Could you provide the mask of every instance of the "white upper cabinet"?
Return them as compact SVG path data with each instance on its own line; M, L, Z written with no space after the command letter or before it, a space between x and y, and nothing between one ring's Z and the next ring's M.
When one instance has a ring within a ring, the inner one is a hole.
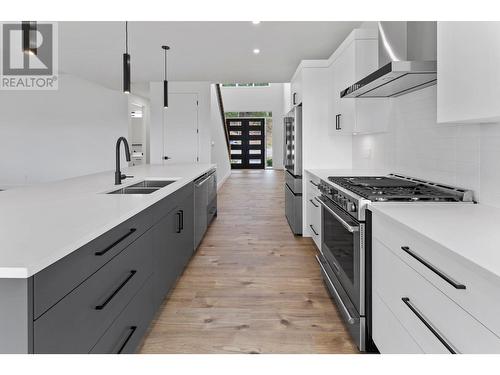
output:
M332 97L332 129L339 134L367 133L387 131L389 111L389 98L340 98L340 92L361 79L378 69L378 40L375 33L368 37L355 30L338 49L339 53L333 62L331 71L332 77L331 93Z
M438 22L437 37L437 121L441 123L463 123L496 122L500 121L500 22Z
M291 104L292 106L296 106L302 103L302 69L299 65L299 67L296 72L292 78L291 85Z

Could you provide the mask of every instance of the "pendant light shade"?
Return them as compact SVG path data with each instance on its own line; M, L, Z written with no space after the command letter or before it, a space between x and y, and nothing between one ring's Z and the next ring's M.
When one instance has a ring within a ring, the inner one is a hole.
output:
M23 52L35 55L37 54L37 39L36 41L37 33L37 23L34 21L22 21L22 44Z
M168 82L169 81L165 80L163 82L164 101L164 108L167 108L168 106Z
M170 48L169 46L163 45L162 48L164 51L164 77L163 86L164 104L164 108L168 108L168 89L167 70L167 52Z
M130 69L130 55L128 52L128 22L125 22L126 35L125 36L126 51L123 55L123 92L129 95L130 91L130 76L131 78Z

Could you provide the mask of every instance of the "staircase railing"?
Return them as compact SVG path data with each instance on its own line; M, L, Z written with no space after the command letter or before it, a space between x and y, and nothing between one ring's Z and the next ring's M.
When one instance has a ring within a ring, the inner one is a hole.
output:
M216 86L217 99L219 107L221 119L224 130L226 141L228 153L229 159L230 157L230 146L229 133L228 128L226 124L226 119L223 102L221 89L221 85L219 84L214 85Z

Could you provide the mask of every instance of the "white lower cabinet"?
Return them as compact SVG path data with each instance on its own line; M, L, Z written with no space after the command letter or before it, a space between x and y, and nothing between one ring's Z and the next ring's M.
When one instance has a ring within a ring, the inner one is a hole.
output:
M315 198L320 196L321 194L318 188L319 183L320 179L310 173L306 173L306 195L305 193L307 207L306 214L306 228L310 234L316 245L318 249L321 249L321 207Z
M372 335L380 352L388 354L415 354L424 353L408 332L399 321L381 298L375 290L372 296L372 308L373 320L377 322L373 327Z
M400 224L385 222L374 213L373 219L372 263L373 311L373 340L382 353L404 352L409 353L494 353L500 353L500 338L446 294L431 283L421 274L408 264L400 251L387 245L394 237L388 238L381 234L397 233ZM379 228L381 221L385 226L385 232ZM413 242L409 231L407 241ZM480 308L489 309L489 305L485 304ZM388 226L393 226L395 231L390 231Z

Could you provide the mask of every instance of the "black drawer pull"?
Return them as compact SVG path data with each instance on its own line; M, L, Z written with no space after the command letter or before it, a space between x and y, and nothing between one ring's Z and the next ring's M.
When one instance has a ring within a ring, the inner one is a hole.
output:
M136 270L132 270L127 277L118 287L102 304L95 306L96 311L97 310L103 310L106 306L119 292L131 279L137 272Z
M312 180L310 180L310 183L317 188L319 187L319 184L316 183Z
M117 350L117 354L121 354L130 340L134 334L138 327L137 326L133 326L129 328L129 332L130 331L125 340L118 351Z
M113 243L111 245L100 251L96 252L95 253L96 256L101 256L105 254L112 249L117 245L135 232L136 232L136 228L131 228L128 232Z
M314 234L317 236L318 234L315 230L313 226L314 225L309 225Z
M319 206L317 204L316 205L312 199L309 199L309 200L314 207L318 208Z
M426 319L418 309L413 305L408 297L403 297L402 300L405 304L417 317L431 332L447 349L451 354L456 354L457 352L448 342Z
M441 271L412 251L410 249L408 246L402 246L401 249L409 255L418 261L426 267L435 273L444 280L455 288L465 290L466 286L456 281Z
M176 213L177 217L177 228L176 233L181 233L182 229L182 215L180 210Z

